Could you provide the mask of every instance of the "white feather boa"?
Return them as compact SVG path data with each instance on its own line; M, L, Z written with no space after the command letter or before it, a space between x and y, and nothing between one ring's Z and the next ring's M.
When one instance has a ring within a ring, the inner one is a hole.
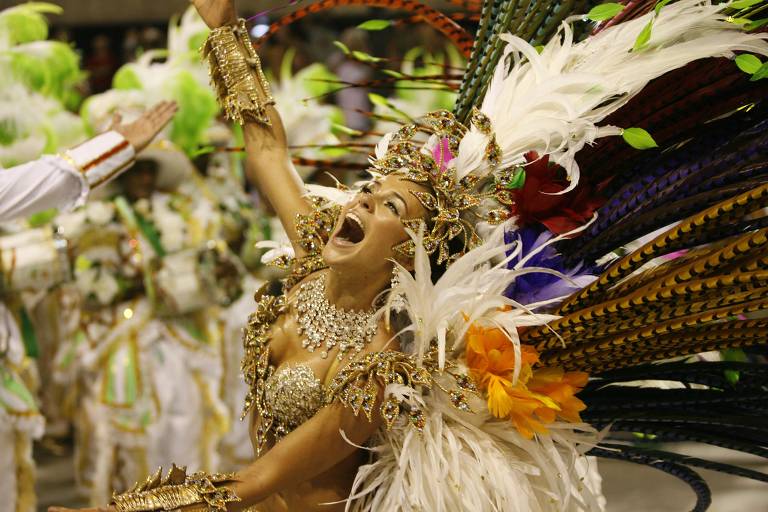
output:
M426 425L421 434L403 420L388 432L381 432L372 451L371 462L358 470L346 510L365 511L452 511L465 510L519 512L568 511L599 511L604 505L599 488L599 479L585 470L592 463L583 455L598 439L598 433L586 424L558 423L549 426L550 434L529 440L519 433L510 422L492 417L483 398L473 397L469 402L474 413L460 412L451 405L449 396L437 387L427 394L404 386L390 386L384 392L420 402L426 414ZM517 327L543 324L555 317L534 312L537 304L525 308L502 295L508 285L520 274L534 270L521 265L509 271L505 263L519 251L517 243L506 247L501 240L504 227L498 227L488 242L457 260L437 282L432 285L429 259L420 242L420 235L414 234L417 249L413 276L401 267L399 271L400 284L394 291L402 297L412 324L404 330L414 334L414 342L401 344L405 352L422 357L432 340L437 339L441 362L447 359L463 367L464 334L471 323L478 321L501 327L520 351Z
M654 21L650 39L644 49L632 51L637 37L654 16L653 11L639 18L613 26L581 42L574 42L571 27L565 21L558 34L549 41L540 53L525 41L510 34L501 36L507 45L480 109L490 118L502 153L502 167L526 163L522 155L533 150L565 168L571 181L569 189L575 186L579 177L579 168L574 158L577 152L600 137L621 134L621 128L597 124L623 106L653 79L698 59L710 57L733 57L736 50L768 55L767 34L744 32L740 26L730 22L722 12L728 4L715 5L699 0L682 0L663 7ZM473 127L461 142L456 167L459 178L471 173L483 175L489 172L483 156L489 139Z

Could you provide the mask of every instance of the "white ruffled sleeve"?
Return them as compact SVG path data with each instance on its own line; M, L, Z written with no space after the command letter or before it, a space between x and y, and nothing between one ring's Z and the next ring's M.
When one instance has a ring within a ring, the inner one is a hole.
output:
M83 203L91 189L112 179L129 166L135 155L133 147L123 136L113 130L95 137L57 156L44 156L32 162L0 171L0 221L26 216L41 210L52 208L66 210Z

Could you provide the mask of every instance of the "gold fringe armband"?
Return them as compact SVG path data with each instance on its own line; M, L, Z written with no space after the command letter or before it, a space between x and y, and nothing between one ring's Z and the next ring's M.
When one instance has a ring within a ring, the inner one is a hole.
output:
M208 61L209 73L221 107L229 119L241 125L249 121L255 121L263 124L271 125L266 110L267 106L275 104L262 69L261 62L252 45L244 19L240 19L236 26L224 26L212 30L202 48L203 57Z
M143 483L135 486L128 492L118 495L113 495L112 504L118 512L137 512L168 511L177 509L181 507L189 507L188 510L226 512L227 503L240 501L239 497L231 489L215 485L237 481L233 473L221 474L207 474L201 471L188 476L185 470L174 465L166 477L162 479L162 468Z

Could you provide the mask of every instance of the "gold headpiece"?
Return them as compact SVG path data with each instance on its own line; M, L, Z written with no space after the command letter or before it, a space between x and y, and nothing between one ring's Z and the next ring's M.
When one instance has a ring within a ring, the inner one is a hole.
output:
M512 178L514 170L493 173L500 164L501 151L491 130L490 120L476 108L470 121L488 140L484 158L492 169L482 177L472 173L458 179L454 160L459 150L459 145L468 130L450 112L442 110L427 114L420 123L405 125L392 135L384 155L372 161L372 173L381 175L402 174L404 179L429 186L434 193L415 191L411 192L430 213L431 227L421 219L404 220L405 226L416 232L424 228L423 245L428 254L438 253L437 264L448 264L483 242L474 228L480 220L499 225L510 217L508 208L486 208L483 212L480 205L486 200L491 199L508 206L512 201L511 191L506 187ZM412 239L395 246L394 250L401 255L412 257L415 252L415 244ZM426 144L413 140L419 132L425 132L432 135ZM460 236L462 249L451 252L450 242ZM495 174L495 178L491 180L483 178Z

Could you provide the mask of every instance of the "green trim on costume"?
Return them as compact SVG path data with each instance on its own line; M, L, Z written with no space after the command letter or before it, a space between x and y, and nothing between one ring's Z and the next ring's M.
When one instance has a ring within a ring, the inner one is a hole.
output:
M28 357L36 359L39 357L40 353L39 345L33 323L25 307L19 307L20 329L22 338L25 348L25 352Z

